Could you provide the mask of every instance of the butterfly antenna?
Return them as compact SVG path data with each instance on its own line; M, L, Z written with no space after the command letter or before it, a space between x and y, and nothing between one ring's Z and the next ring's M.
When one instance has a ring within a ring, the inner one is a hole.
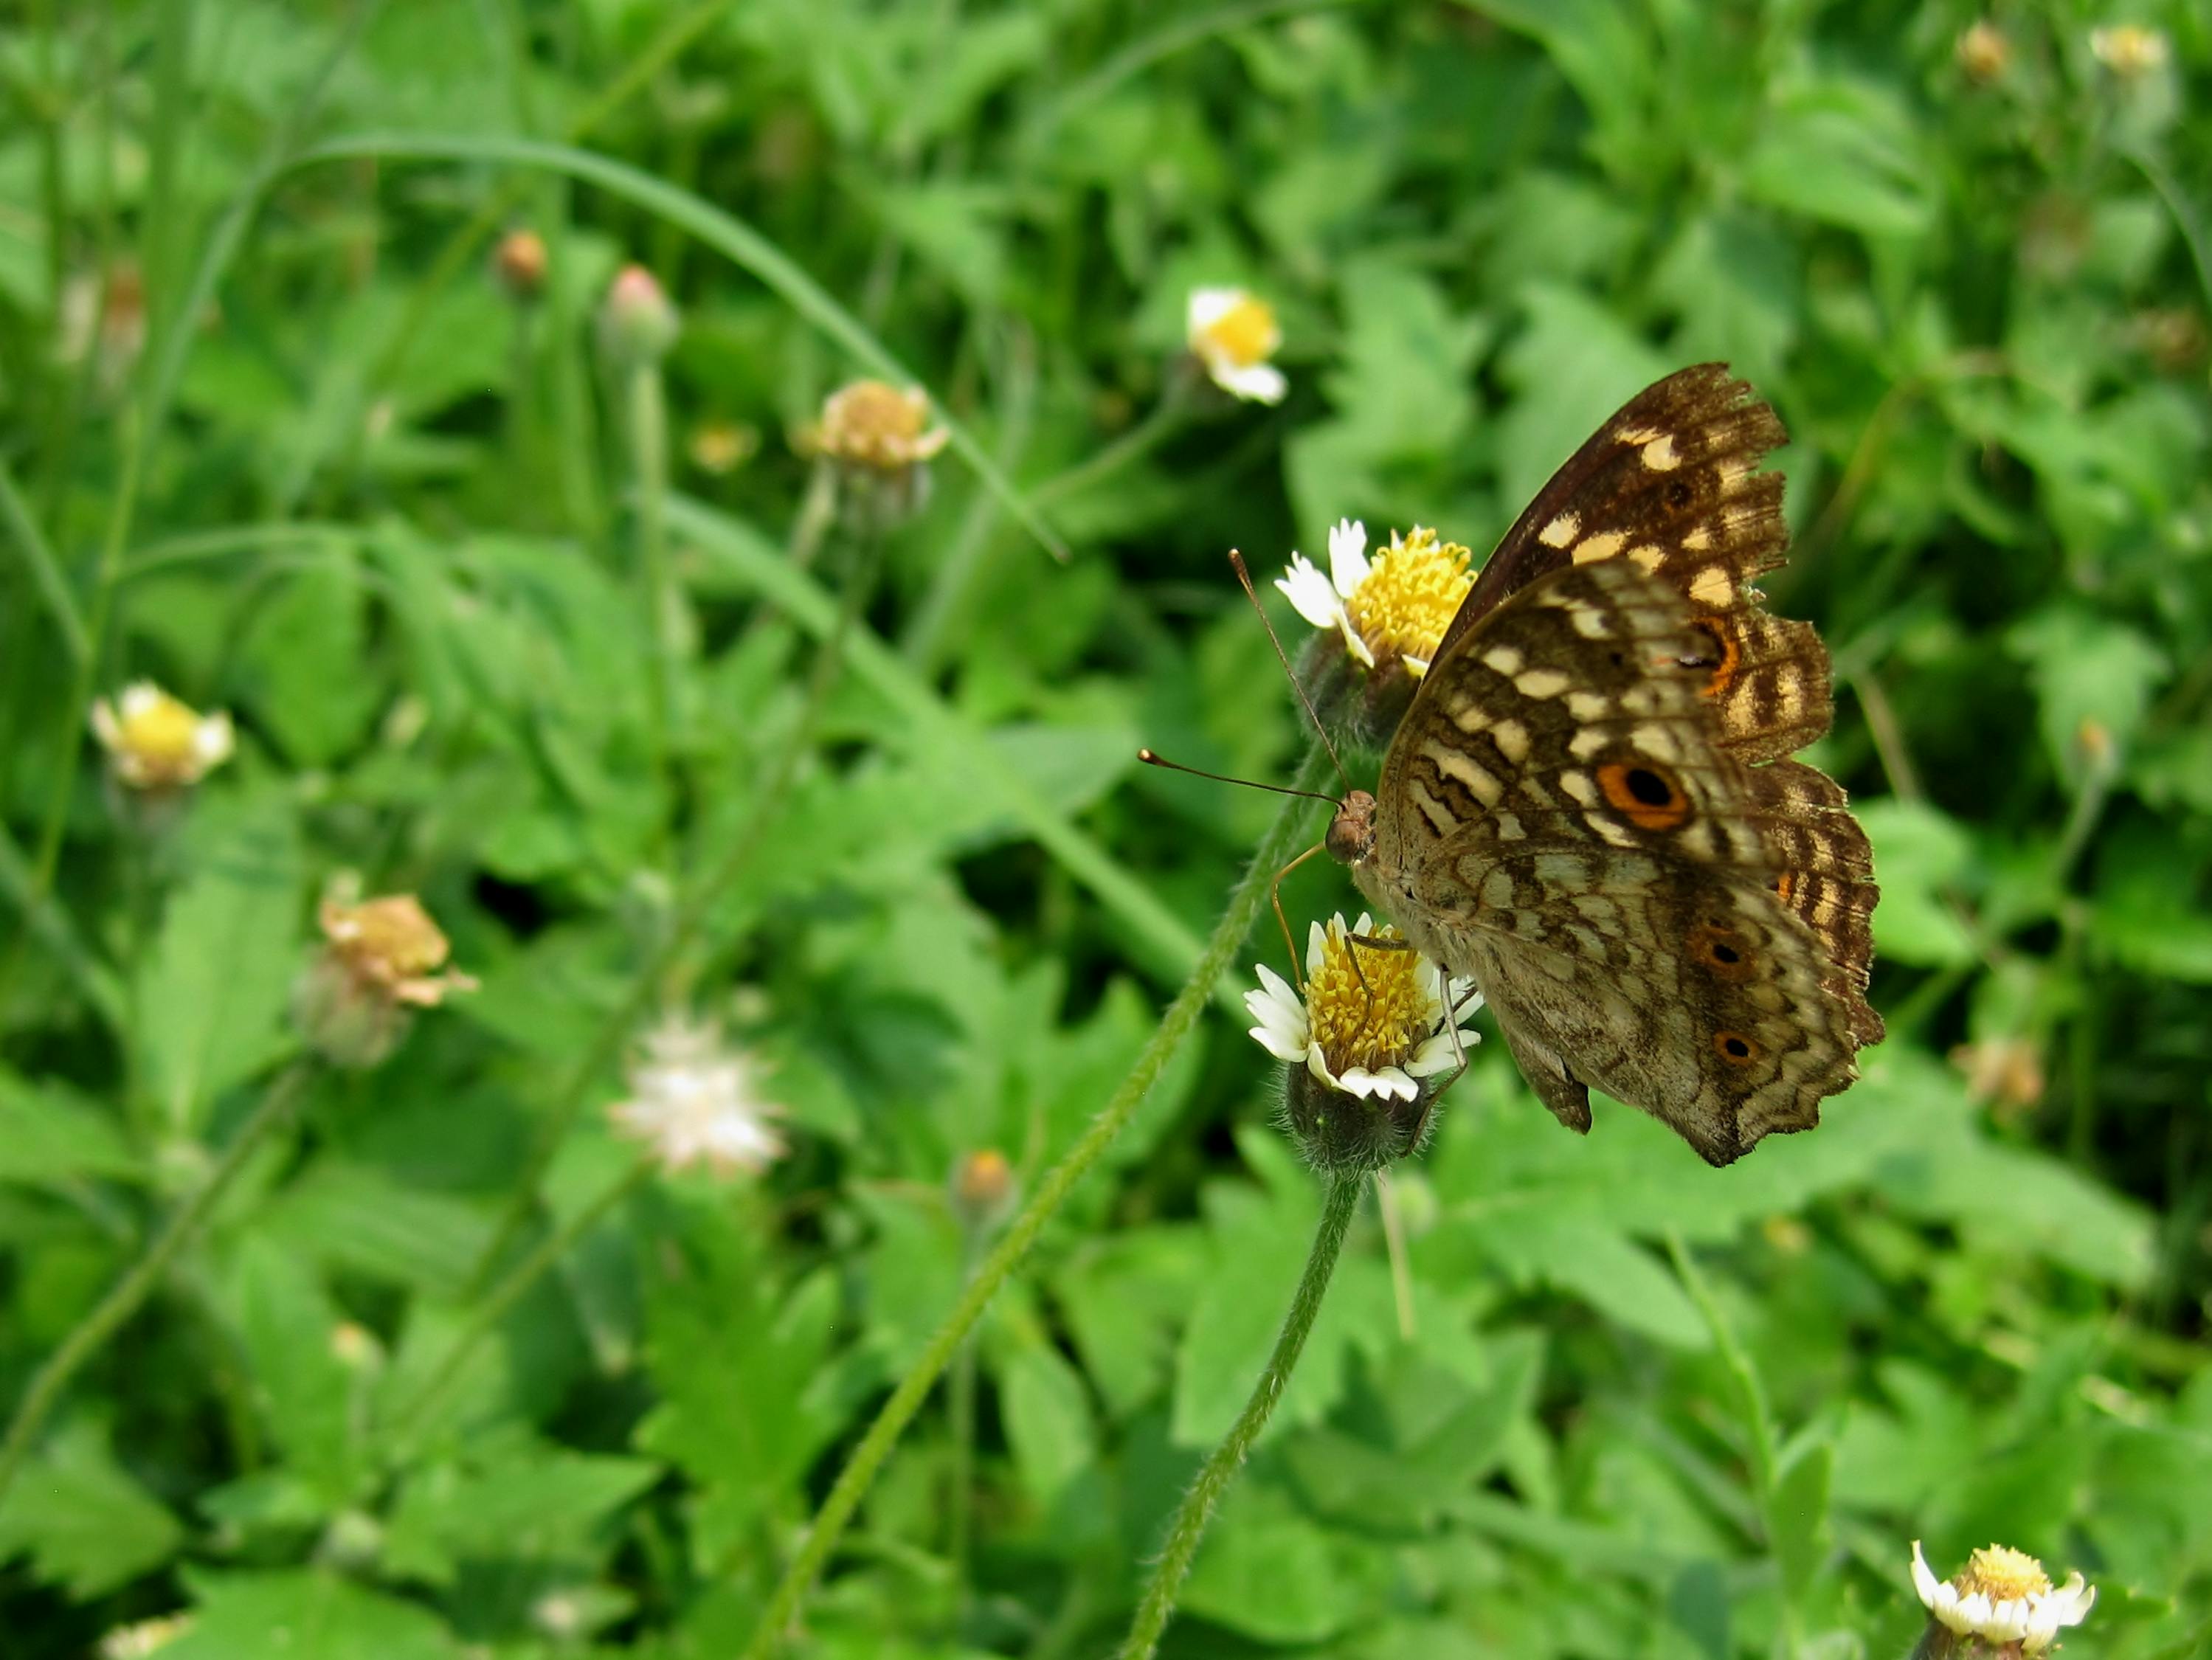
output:
M1137 757L1142 763L1211 780L1277 794L1318 800L1335 805L1338 798L1322 793L1285 787L1218 774L1168 760L1149 748L1139 748Z
M1284 671L1347 792L1353 787L1325 726L1294 671L1264 609L1240 552L1232 549L1228 557L1249 600L1258 616Z

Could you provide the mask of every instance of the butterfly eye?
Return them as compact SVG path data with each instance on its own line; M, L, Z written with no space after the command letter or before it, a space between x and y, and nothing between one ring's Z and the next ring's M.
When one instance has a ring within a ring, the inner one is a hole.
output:
M1743 1067L1756 1063L1763 1053L1760 1046L1753 1040L1737 1031L1724 1030L1715 1033L1713 1039L1714 1048L1724 1062L1735 1067Z
M1659 831L1678 829L1690 816L1690 802L1674 776L1653 763L1638 760L1608 763L1597 769L1597 781L1607 803L1640 829Z
M1687 941L1690 957L1718 979L1732 982L1747 980L1758 970L1757 957L1749 939L1742 933L1717 922L1705 922L1693 928Z

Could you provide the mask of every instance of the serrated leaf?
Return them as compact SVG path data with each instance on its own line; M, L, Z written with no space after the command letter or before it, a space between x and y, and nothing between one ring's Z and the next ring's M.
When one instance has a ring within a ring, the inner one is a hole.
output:
M416 1603L373 1591L326 1568L303 1568L274 1572L188 1573L185 1578L198 1602L192 1625L161 1651L163 1660L464 1660L464 1647L433 1612Z
M1025 1488L1041 1509L1049 1510L1078 1477L1095 1464L1099 1455L1089 1401L1079 1375L1058 1353L1040 1343L1010 1344L994 1365L1007 1440Z
M662 1466L647 1460L577 1453L557 1448L520 1443L497 1448L479 1462L419 1466L409 1477L386 1530L384 1564L388 1572L451 1585L465 1561L551 1560L593 1566L598 1553L589 1541L608 1516L641 1494L659 1477Z
M1974 945L1945 897L1945 891L1965 874L1972 855L1972 842L1966 830L1935 806L1886 797L1855 804L1855 811L1873 846L1882 894L1873 920L1878 956L1923 966L1959 965L1974 960Z
M43 1450L24 1465L0 1506L0 1562L28 1553L33 1575L82 1600L97 1597L163 1564L185 1542L185 1531L171 1513L116 1462L100 1430L82 1420L55 1433Z
M252 1075L281 1054L288 1042L283 1023L291 981L299 964L302 873L295 821L286 800L273 789L230 802L204 800L190 835L193 873L170 901L161 935L142 968L139 999L148 1084L168 1121L179 1128L197 1128L215 1095Z

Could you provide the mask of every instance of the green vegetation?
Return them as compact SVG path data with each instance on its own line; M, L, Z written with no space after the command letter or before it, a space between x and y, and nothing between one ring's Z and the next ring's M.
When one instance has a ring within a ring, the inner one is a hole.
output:
M1316 837L1324 811L1138 768L1136 747L1257 780L1327 779L1224 554L1243 549L1286 640L1306 631L1266 581L1342 515L1487 547L1571 447L1630 392L1676 366L1725 357L1783 414L1796 553L1765 587L1834 650L1838 720L1811 757L1849 786L1877 850L1880 1046L1820 1126L1714 1171L1656 1122L1601 1100L1587 1140L1561 1132L1490 1041L1395 1185L1403 1258L1364 1200L1290 1387L1200 1548L1162 1653L1655 1660L1904 1656L1925 1622L1906 1574L1916 1538L1942 1575L1996 1539L2100 1588L2069 1654L2184 1660L2212 1630L2212 24L2201 4L1916 6L1568 0L1168 6L683 0L35 0L0 19L0 1650L56 1660L174 1614L173 1660L668 1656L1102 1655L1121 1642L1183 1487L1243 1408L1297 1288L1324 1191L1273 1124L1280 1067L1246 1037L1238 994L1284 953L1247 860ZM667 1174L609 1113L676 1073L784 1108L760 1140ZM945 447L870 486L838 471L824 398L864 374L925 390ZM1231 399L1184 353L1187 297L1246 286L1280 319L1281 404ZM1294 924L1357 906L1340 871L1315 860L1284 888ZM235 722L224 734L120 697L142 679Z

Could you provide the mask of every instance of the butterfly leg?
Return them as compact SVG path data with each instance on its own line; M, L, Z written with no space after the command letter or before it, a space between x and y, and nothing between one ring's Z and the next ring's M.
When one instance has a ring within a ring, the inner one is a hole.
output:
M1302 992L1304 987L1303 963L1280 900L1280 888L1285 879L1302 864L1324 850L1326 844L1317 843L1296 857L1276 873L1270 887L1270 903L1288 949L1295 984Z
M1428 1101L1408 1142L1408 1152L1418 1152L1422 1146L1431 1123L1437 1103L1468 1068L1469 1060L1460 1031L1460 1006L1466 1000L1452 1000L1450 979L1448 975L1443 978L1446 998L1445 1026L1454 1052L1455 1066L1428 1094ZM1478 994L1471 987L1466 996L1469 999Z

